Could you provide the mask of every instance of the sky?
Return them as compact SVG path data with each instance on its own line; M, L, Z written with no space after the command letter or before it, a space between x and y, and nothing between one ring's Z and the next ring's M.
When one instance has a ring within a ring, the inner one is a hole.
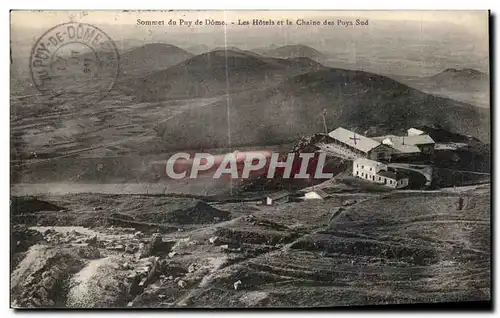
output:
M38 28L49 28L58 24L73 21L95 24L135 25L137 19L148 20L163 20L183 18L189 20L194 20L198 18L204 19L208 18L220 20L251 19L255 18L266 19L279 19L284 18L295 19L302 18L307 19L313 17L324 18L340 16L354 18L362 17L367 19L402 21L445 22L465 26L473 32L486 32L488 24L488 12L484 10L476 11L169 11L139 11L127 12L102 10L104 11L12 11L11 16L11 24L12 28L21 27L28 28L32 26Z
M139 46L145 43L158 42L172 44L188 50L201 44L212 48L227 45L249 50L276 45L301 44L308 45L324 53L339 61L362 65L361 68L371 67L374 72L394 72L398 74L435 73L450 67L468 67L487 71L489 46L488 27L489 12L485 10L475 11L306 11L272 11L268 10L252 11L122 11L102 10L98 11L11 11L11 48L15 66L25 71L32 46L45 31L59 24L70 22L88 23L97 26L113 39L119 48L124 50L128 47L122 43L132 40L128 45ZM170 19L177 20L182 19L186 20L207 19L224 20L230 23L239 20L266 19L279 20L288 19L294 21L298 19L310 20L369 19L369 27L348 27L282 26L247 27L228 24L228 28L220 26L137 26L137 19L146 20L164 20L166 25Z

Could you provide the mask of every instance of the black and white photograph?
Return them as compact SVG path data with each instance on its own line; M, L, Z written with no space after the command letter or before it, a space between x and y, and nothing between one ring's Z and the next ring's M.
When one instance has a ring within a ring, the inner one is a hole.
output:
M91 10L87 11L11 10L10 15L10 305L11 309L167 308L353 308L435 304L492 305L492 234L490 68L490 11L416 11L246 10Z

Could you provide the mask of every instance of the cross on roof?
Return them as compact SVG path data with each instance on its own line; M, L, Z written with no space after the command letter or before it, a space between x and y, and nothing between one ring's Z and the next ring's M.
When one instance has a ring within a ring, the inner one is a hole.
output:
M353 137L348 137L352 140L353 140L355 145L358 143L355 141L360 140L360 138L356 138L356 136L354 133Z

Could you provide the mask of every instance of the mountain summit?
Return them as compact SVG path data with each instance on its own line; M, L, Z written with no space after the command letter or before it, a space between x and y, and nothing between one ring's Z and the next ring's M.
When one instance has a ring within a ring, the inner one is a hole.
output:
M468 68L460 69L452 68L448 68L443 71L435 75L431 76L431 79L438 81L442 81L465 80L471 80L475 81L488 80L488 76L489 75L475 69Z
M286 45L279 47L270 49L264 52L263 51L263 55L280 58L306 57L315 60L319 61L326 58L326 55L311 47L306 45Z
M164 69L181 62L193 56L194 55L174 45L162 43L151 43L133 48L121 54L121 64L123 67L123 73L127 76L138 76L147 74L160 69Z

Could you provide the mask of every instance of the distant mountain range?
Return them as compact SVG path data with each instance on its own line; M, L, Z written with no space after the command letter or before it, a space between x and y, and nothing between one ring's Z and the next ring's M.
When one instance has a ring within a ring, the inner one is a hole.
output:
M488 75L480 71L473 69L467 68L463 69L449 68L442 72L432 76L427 77L437 82L444 82L452 80L463 80L472 81L470 80L479 81L488 81L489 77Z
M228 147L229 134L233 146L281 143L296 140L302 136L323 131L322 114L326 108L328 129L344 126L361 133L369 130L373 133L403 133L408 127L424 125L444 127L452 131L477 137L484 141L489 141L489 112L467 104L426 94L383 76L360 71L324 68L290 77L272 87L261 85L261 89L246 92L229 76L231 85L236 86L230 89L231 95L229 100L225 99L200 108L194 108L180 116L178 121L160 124L156 129L168 146L193 149L199 148ZM240 57L251 63L253 70L260 69L260 74L268 69L275 71L280 68L272 68L266 63L254 65L255 61L247 57ZM155 85L162 82L158 80Z
M130 61L130 67L136 64L138 72L151 69L151 73L123 78L116 88L142 102L213 97L222 97L202 107L193 107L171 120L158 125L155 129L163 139L166 147L190 149L203 148L226 148L230 139L231 146L274 144L293 141L302 136L323 131L322 114L326 108L328 128L333 129L341 125L361 133L403 133L408 127L425 125L443 127L451 131L476 137L489 143L489 112L471 105L446 98L430 95L413 88L424 82L431 86L484 81L485 75L478 71L449 69L428 78L401 78L403 84L388 77L361 71L327 68L310 57L322 58L323 54L307 46L295 45L273 48L261 54L236 48L219 48L195 56L175 46L163 44L150 44L128 51L121 59Z
M287 45L285 46L277 47L266 50L260 49L258 53L266 56L280 58L286 58L305 57L309 58L313 60L320 61L327 58L325 54L320 52L312 47L304 45Z
M140 78L133 78L120 84L119 88L128 93L136 96L142 101L154 101L168 99L202 97L212 97L228 93L233 94L244 91L251 90L273 85L280 82L287 77L324 68L321 64L306 58L280 59L265 57L252 52L229 50L217 50L201 54L188 59L178 64L163 70L155 72Z
M480 106L485 108L489 108L489 75L478 70L467 68L463 69L449 68L437 74L425 77L407 76L390 76L393 78L409 86L423 91L428 93L446 97Z
M284 58L308 58L316 62L320 66L319 62L325 55L310 47L302 45L289 45L281 47L271 46L271 49L267 49L264 54L260 54L252 50L243 50L237 47L216 47L211 49L205 45L201 45L187 48L186 50L174 45L163 43L150 43L128 48L133 43L138 44L138 42L132 42L125 40L116 45L120 52L120 59L121 77L126 78L135 78L144 76L154 72L165 70L174 65L184 62L193 57L198 55L203 60L202 56L217 55L227 52L227 56L234 56L236 53L255 57L261 60L267 60L271 64L275 64L278 62L269 60L269 57ZM204 68L205 62L202 61L190 63L191 66ZM91 52L83 54L82 58L94 59L95 55ZM101 54L101 59L106 59L107 56L114 58L112 52Z
M431 86L437 89L442 88L454 90L464 90L468 92L471 92L483 89L489 85L489 75L478 70L466 68L464 69L449 68L437 74L425 77L400 77L401 80L417 83L422 85Z
M209 47L206 45L196 45L194 46L186 47L185 50L191 53L195 54L199 54L204 53L210 51L210 47Z

